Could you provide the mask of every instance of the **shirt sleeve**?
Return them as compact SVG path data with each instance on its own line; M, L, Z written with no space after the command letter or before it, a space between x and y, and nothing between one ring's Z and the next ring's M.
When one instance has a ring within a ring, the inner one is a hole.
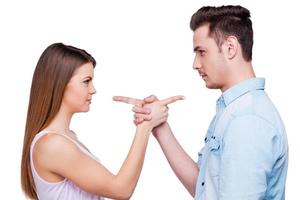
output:
M251 115L235 117L230 123L225 131L223 138L220 168L219 175L219 200L239 200L243 199L252 200L257 200L264 199L264 197L267 187L268 178L272 170L274 159L279 152L280 146L278 135L270 123L260 117Z

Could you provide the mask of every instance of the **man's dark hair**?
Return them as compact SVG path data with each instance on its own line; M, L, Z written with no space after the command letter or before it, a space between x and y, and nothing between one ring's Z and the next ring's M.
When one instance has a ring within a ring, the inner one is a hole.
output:
M252 23L250 19L250 11L244 7L238 6L234 6L230 5L228 6L222 6L218 7L206 6L199 9L191 18L190 24L190 28L194 31L198 28L203 25L209 25L209 36L213 37L219 47L221 46L225 38L231 35L236 37L240 43L244 59L247 61L251 61L252 57L253 35Z

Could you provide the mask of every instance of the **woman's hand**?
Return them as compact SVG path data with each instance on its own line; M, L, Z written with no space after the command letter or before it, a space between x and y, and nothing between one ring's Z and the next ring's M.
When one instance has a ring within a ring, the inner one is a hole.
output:
M142 100L128 97L118 96L113 97L113 100L116 101L122 102L135 105L132 110L135 112L134 118L134 123L137 125L145 125L150 126L151 130L166 121L168 117L168 109L167 105L175 102L179 100L183 100L185 96L175 96L167 98L163 100L159 100L153 95L152 95Z

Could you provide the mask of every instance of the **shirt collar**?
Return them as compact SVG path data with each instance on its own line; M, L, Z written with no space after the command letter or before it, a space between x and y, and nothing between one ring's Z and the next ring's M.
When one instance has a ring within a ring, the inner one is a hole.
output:
M257 90L264 90L265 86L265 79L263 78L250 78L252 79L245 80L235 85L224 92L218 100L218 102L222 100L226 107L227 106L236 99L246 93L250 91Z

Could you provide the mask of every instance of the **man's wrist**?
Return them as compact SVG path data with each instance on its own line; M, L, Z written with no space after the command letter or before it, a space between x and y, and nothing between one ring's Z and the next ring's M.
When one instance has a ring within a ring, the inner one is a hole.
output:
M158 138L160 134L161 136L162 132L164 132L168 126L168 122L165 122L163 123L162 124L158 126L153 129L152 133L155 138Z

